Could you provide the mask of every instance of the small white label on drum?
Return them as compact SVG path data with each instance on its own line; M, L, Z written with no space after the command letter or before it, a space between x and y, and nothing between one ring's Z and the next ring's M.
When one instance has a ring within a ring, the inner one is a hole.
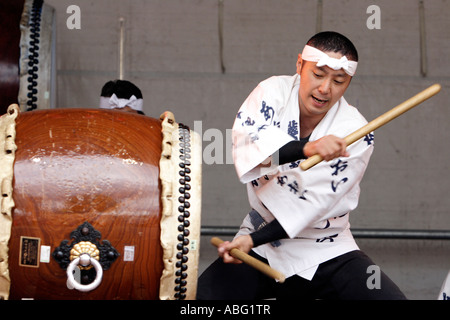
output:
M50 255L51 247L49 246L42 245L40 251L40 262L43 263L49 263L50 261Z
M195 240L191 240L190 243L190 250L195 250L193 251L197 250L197 241Z
M134 261L134 257L135 247L133 246L124 246L124 261Z

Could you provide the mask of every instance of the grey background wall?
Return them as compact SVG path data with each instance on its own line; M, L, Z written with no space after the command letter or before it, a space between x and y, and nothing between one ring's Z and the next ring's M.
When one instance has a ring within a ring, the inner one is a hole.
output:
M231 128L237 109L258 82L272 75L294 74L297 55L311 35L320 30L334 30L345 34L355 43L360 55L359 70L345 96L350 103L358 107L369 121L435 82L441 83L442 91L435 97L376 132L376 148L362 185L360 205L352 215L351 221L354 228L450 230L449 163L450 76L450 0L363 1L359 0L104 0L46 0L56 10L57 108L97 108L101 87L108 80L118 78L119 18L125 18L124 77L138 85L143 91L146 115L157 117L165 110L172 111L178 121L197 129L203 137L203 148L223 145L222 156L215 154L217 163L203 165L203 193L202 226L238 226L248 210L245 188L237 180L233 165L227 162L226 130ZM446 240L414 240L360 239L359 244L411 299L436 299L443 281L450 268L450 242ZM202 238L200 270L204 269L216 256L207 236ZM81 11L81 29L68 29L66 23L70 14L66 12L67 6L77 4ZM372 15L366 11L371 4L380 7L380 29L369 29L366 22ZM420 20L419 9L421 2L424 8L425 56L421 53ZM213 141L203 133L216 128L222 136ZM421 66L426 66L426 74L421 74Z

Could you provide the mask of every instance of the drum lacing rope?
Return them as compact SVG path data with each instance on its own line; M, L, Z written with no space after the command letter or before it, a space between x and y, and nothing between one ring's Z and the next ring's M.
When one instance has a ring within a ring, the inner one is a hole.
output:
M39 56L39 46L41 15L44 0L34 0L32 6L30 22L30 39L29 60L28 64L29 68L28 71L29 77L27 78L28 84L27 89L29 90L27 96L28 97L27 104L27 111L37 109L37 95L38 91L37 88Z
M187 284L187 265L189 249L188 247L189 243L189 237L190 232L188 228L190 224L189 218L190 214L189 210L190 206L190 195L189 191L191 188L190 182L191 180L190 175L191 171L190 167L191 163L190 161L191 157L190 131L189 127L179 123L179 141L180 151L179 176L179 193L181 194L178 199L179 205L178 210L180 214L177 219L181 224L178 225L178 229L179 233L177 239L179 242L177 245L178 252L176 256L178 260L175 265L177 269L175 273L176 277L175 281L176 285L175 290L176 292L174 296L176 299L183 300L186 298Z

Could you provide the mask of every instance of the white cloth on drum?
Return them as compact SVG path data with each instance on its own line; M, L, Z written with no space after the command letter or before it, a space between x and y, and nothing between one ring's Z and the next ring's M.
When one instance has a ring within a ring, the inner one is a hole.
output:
M304 172L298 166L300 161L279 165L274 156L283 145L300 137L298 92L300 84L300 75L291 76L280 76L272 77L260 83L245 101L238 112L232 131L233 147L233 159L240 182L247 184L248 196L251 208L255 209L267 222L277 219L289 236L289 239L283 239L280 246L276 247L267 244L254 248L255 252L267 259L272 267L284 273L286 277L297 274L308 279L312 278L319 264L342 254L358 249L350 231L349 214L357 205L360 191L359 185L373 150L373 134L348 147L349 157L336 159L329 162L323 162ZM342 97L328 112L311 134L310 142L329 134L344 137L367 123L363 116ZM246 216L237 235L247 234L254 231L249 215Z
M127 106L128 106L133 109L138 111L142 111L143 109L143 99L141 99L135 98L137 97L133 95L128 99L119 98L114 94L113 93L111 97L103 97L103 95L100 99L100 108L106 109L110 109L123 108Z

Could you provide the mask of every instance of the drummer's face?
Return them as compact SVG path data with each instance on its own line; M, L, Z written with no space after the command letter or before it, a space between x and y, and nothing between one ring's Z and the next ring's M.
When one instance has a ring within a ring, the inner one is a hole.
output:
M351 81L351 77L343 69L337 70L333 70L327 66L317 67L315 62L301 60L300 54L297 66L297 71L301 76L300 82L299 103L300 110L304 116L308 116L321 118L343 95ZM339 53L331 52L325 52L333 58L339 59L343 56Z

